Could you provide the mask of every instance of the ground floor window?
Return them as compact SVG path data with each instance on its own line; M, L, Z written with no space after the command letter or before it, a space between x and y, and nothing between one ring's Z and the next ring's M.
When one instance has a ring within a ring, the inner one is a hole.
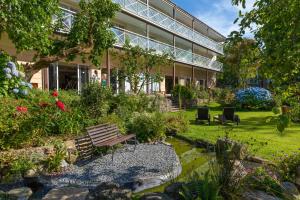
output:
M83 86L87 83L88 83L90 78L89 74L89 70L87 66L80 65L74 66L63 65L56 63L54 63L49 66L48 70L49 84L48 83L50 91L51 90L56 89L71 90L75 90L80 91Z

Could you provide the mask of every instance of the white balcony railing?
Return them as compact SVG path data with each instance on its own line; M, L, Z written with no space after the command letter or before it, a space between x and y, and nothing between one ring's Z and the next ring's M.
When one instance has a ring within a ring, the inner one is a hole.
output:
M134 14L144 19L160 26L172 32L192 41L200 45L219 53L223 55L223 46L215 41L198 32L187 26L181 23L165 14L157 10L138 0L114 0L112 1L121 5L122 9L126 11Z
M154 40L148 38L141 35L135 34L135 33L118 28L112 28L112 31L115 33L116 37L116 46L122 47L127 39L128 39L131 45L137 45L143 48L153 49L156 50L156 53L167 53L171 55L175 58L176 61L201 67L204 68L216 71L221 71L222 69L223 64L217 61L212 60L206 57L192 53L192 52L177 48L167 44Z
M62 7L60 7L60 8L62 12L61 15L62 13L62 26L58 31L58 32L65 33L69 33L71 29L72 25L74 21L74 17L76 13L73 11L66 9ZM58 18L55 15L53 18L54 23Z

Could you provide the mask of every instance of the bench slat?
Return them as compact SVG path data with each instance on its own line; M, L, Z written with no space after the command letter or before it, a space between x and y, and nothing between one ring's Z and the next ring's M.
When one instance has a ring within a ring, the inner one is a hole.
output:
M114 132L118 132L120 131L116 128L112 128L114 129L108 129L101 131L94 132L92 133L88 132L88 135L91 137L95 135L105 135L106 133L114 131Z
M91 133L91 134L95 132L104 131L107 129L113 129L113 128L117 129L119 128L115 125L113 126L106 126L98 128L93 129L91 130L87 129L87 132Z

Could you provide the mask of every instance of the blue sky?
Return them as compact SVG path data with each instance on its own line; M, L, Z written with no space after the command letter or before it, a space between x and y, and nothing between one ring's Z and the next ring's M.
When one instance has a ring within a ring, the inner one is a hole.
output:
M171 0L175 3L180 7L187 11L219 32L225 36L228 36L230 32L234 30L238 30L238 25L233 23L238 16L238 12L242 7L235 7L231 5L231 0ZM246 6L246 11L250 10L253 6L254 0L248 0Z

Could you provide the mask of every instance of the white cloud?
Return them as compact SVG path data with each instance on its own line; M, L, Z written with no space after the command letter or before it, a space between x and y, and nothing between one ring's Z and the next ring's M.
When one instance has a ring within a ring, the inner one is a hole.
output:
M255 0L247 0L246 7L245 9L242 9L242 6L237 7L232 5L230 0L215 0L212 4L211 8L201 12L195 13L195 16L201 20L202 21L206 23L211 27L218 31L222 34L226 36L228 36L231 32L235 30L239 30L238 24L233 24L234 20L238 17L238 13L241 8L243 12L250 11L253 7L253 5ZM250 33L246 33L246 35L251 35Z

